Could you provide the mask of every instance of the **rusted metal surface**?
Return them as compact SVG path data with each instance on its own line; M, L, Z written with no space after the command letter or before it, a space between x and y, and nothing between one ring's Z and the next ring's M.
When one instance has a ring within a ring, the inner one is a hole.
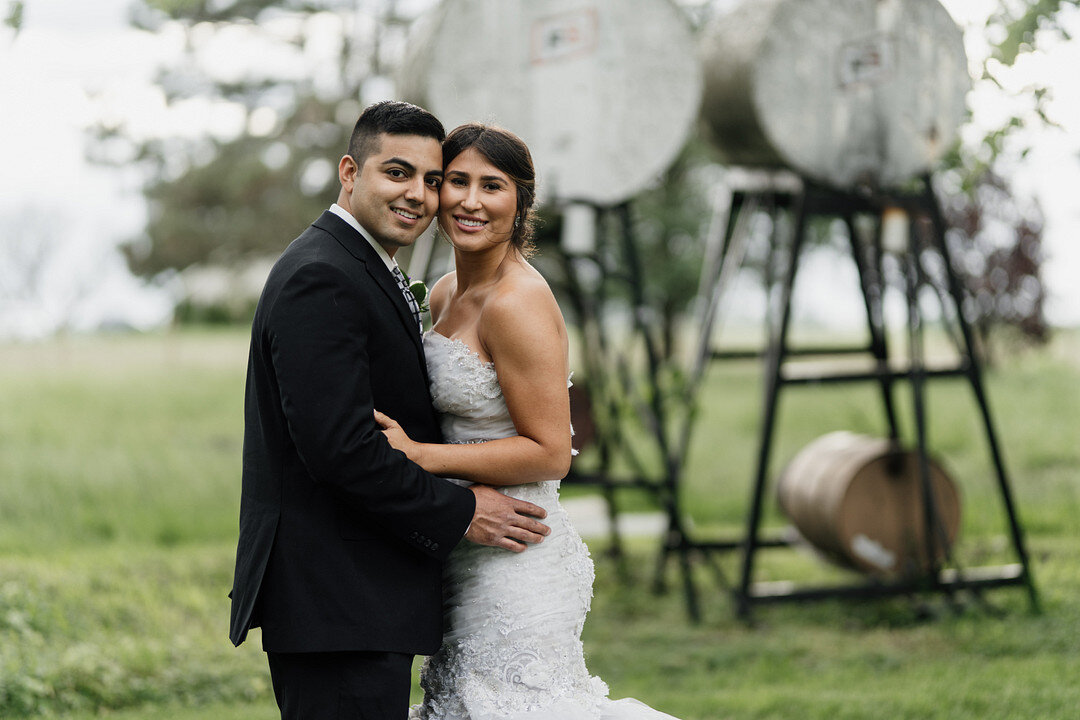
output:
M934 168L955 139L965 113L964 101L970 82L961 31L937 0L748 0L714 21L703 33L702 49L705 83L702 113L726 162L738 165L787 167L816 180L844 189L862 184L889 188Z

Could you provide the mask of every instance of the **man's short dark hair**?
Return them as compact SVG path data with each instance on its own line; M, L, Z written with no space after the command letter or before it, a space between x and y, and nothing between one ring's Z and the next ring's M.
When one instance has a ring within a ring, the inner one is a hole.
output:
M348 153L361 169L366 158L379 151L379 136L384 133L398 135L415 135L433 138L441 143L445 138L445 129L436 117L424 109L406 102L389 100L375 103L367 107L360 116L355 125L350 138Z

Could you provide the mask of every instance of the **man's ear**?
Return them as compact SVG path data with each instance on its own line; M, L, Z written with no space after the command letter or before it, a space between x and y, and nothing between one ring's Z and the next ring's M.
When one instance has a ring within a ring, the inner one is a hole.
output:
M355 161L350 155L346 154L340 159L338 168L339 176L339 180L343 189L346 193L351 193L359 174L359 169Z

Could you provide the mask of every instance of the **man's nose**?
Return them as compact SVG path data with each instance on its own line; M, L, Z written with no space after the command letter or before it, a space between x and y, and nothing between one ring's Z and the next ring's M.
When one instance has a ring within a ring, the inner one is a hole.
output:
M426 189L426 185L423 177L418 176L409 180L406 186L405 194L405 198L411 202L419 203L423 202Z

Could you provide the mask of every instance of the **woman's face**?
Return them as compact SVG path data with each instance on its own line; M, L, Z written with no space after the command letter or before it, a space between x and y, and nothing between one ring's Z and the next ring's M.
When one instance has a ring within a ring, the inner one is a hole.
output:
M499 170L474 148L468 148L455 157L444 170L444 178L440 193L439 222L454 248L464 251L480 251L505 242L511 237L517 204L517 186L506 174Z

